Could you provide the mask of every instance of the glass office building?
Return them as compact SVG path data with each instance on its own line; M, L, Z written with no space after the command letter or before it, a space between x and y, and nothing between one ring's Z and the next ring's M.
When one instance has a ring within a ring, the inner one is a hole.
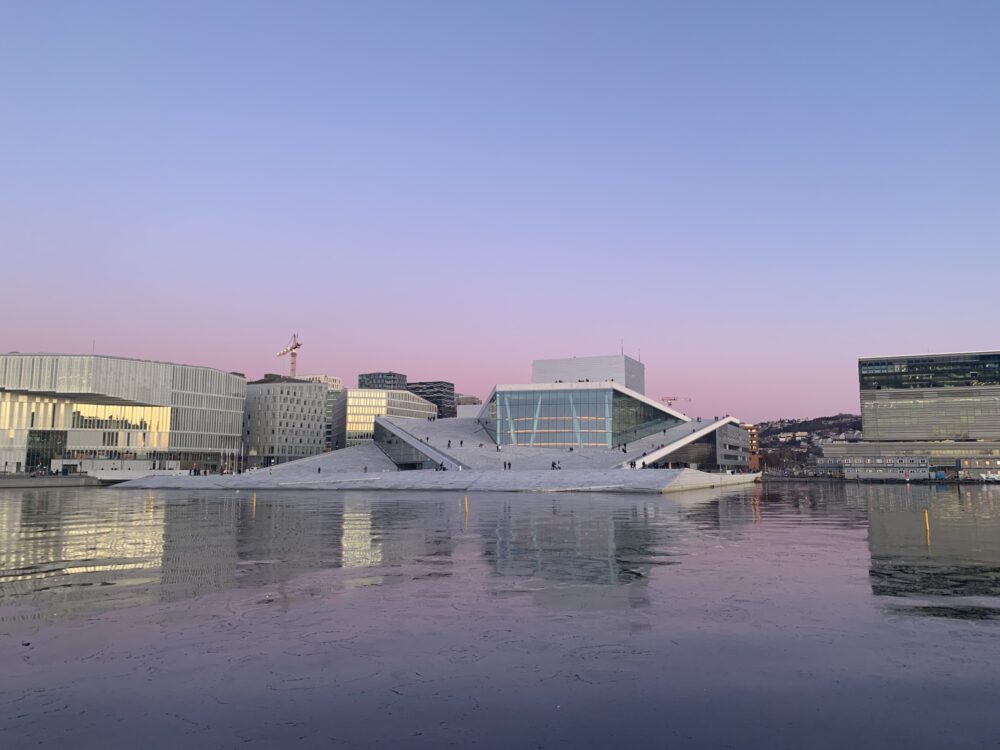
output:
M614 382L589 382L497 386L480 413L480 419L493 439L500 445L551 447L614 447L676 426L685 421L677 413Z
M861 359L858 364L863 434L865 441L1000 440L1000 352L987 352Z
M858 366L863 441L854 443L832 443L824 446L824 456L818 463L819 470L851 478L904 480L934 478L980 478L981 474L1000 474L1000 352L957 353L859 359Z
M333 448L338 449L373 442L375 435L375 417L383 415L429 419L437 418L437 406L406 390L376 389L357 388L343 390L334 406L333 425Z
M1000 385L1000 352L974 353L863 359L859 360L859 378L861 390L949 388Z
M210 368L112 357L40 354L1 354L0 359L0 466L4 472L53 471L71 472L116 469L193 469L216 471L236 464L241 450L241 423L247 382L243 376Z

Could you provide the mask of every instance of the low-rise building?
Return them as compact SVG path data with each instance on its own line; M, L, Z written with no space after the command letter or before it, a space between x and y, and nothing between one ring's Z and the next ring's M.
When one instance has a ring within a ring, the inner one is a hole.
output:
M374 440L375 417L383 415L429 419L435 419L437 415L437 407L425 399L406 390L359 388L343 390L334 405L333 426L333 448L338 449L371 442Z

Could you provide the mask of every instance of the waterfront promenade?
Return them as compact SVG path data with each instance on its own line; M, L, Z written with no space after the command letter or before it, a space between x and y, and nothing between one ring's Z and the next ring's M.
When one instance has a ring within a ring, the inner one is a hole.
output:
M751 484L758 478L757 474L714 474L687 469L657 470L596 469L592 470L430 471L337 472L317 471L322 456L238 475L156 476L129 481L116 486L123 489L222 490L307 490L458 491L529 492L615 492L664 493Z

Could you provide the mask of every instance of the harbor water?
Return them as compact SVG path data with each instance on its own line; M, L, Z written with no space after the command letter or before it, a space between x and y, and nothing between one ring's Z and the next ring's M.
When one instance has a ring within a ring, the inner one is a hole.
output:
M0 747L131 747L516 748L649 747L692 748L997 747L1000 733L1000 487L782 483L662 496L600 493L192 492L79 488L0 490Z

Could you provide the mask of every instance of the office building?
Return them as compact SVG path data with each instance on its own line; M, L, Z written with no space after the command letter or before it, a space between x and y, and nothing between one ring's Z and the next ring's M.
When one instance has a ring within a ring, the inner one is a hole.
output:
M263 379L247 383L246 403L244 421L245 465L251 468L278 464L323 452L325 441L325 423L324 414L327 386L321 383L268 374Z
M334 406L333 427L333 448L338 449L371 442L374 438L375 417L384 415L415 418L424 420L437 418L437 406L407 390L387 389L359 388L343 390Z
M386 372L376 372L360 374L358 377L358 388L390 390L406 390L407 386L407 377L405 374L390 371Z
M234 468L241 452L241 426L247 383L242 375L204 367L95 355L35 354L0 354L0 464L5 472L36 471L70 473L85 472L107 477L109 472L188 470L215 472Z
M633 392L645 394L645 368L642 363L628 356L622 355L596 356L536 360L532 362L532 383L561 383L607 381L615 381Z
M299 376L299 379L324 384L327 389L324 407L324 450L328 451L333 449L333 412L336 401L343 389L342 379L336 376L324 375L311 375L309 376Z
M919 479L941 476L978 479L981 475L1000 473L1000 352L965 353L868 358L859 360L858 367L862 425L862 442L827 443L817 468L849 478L874 479Z
M438 418L453 418L457 416L457 408L454 384L446 381L426 381L410 383L406 386L406 389L434 404L438 410Z

